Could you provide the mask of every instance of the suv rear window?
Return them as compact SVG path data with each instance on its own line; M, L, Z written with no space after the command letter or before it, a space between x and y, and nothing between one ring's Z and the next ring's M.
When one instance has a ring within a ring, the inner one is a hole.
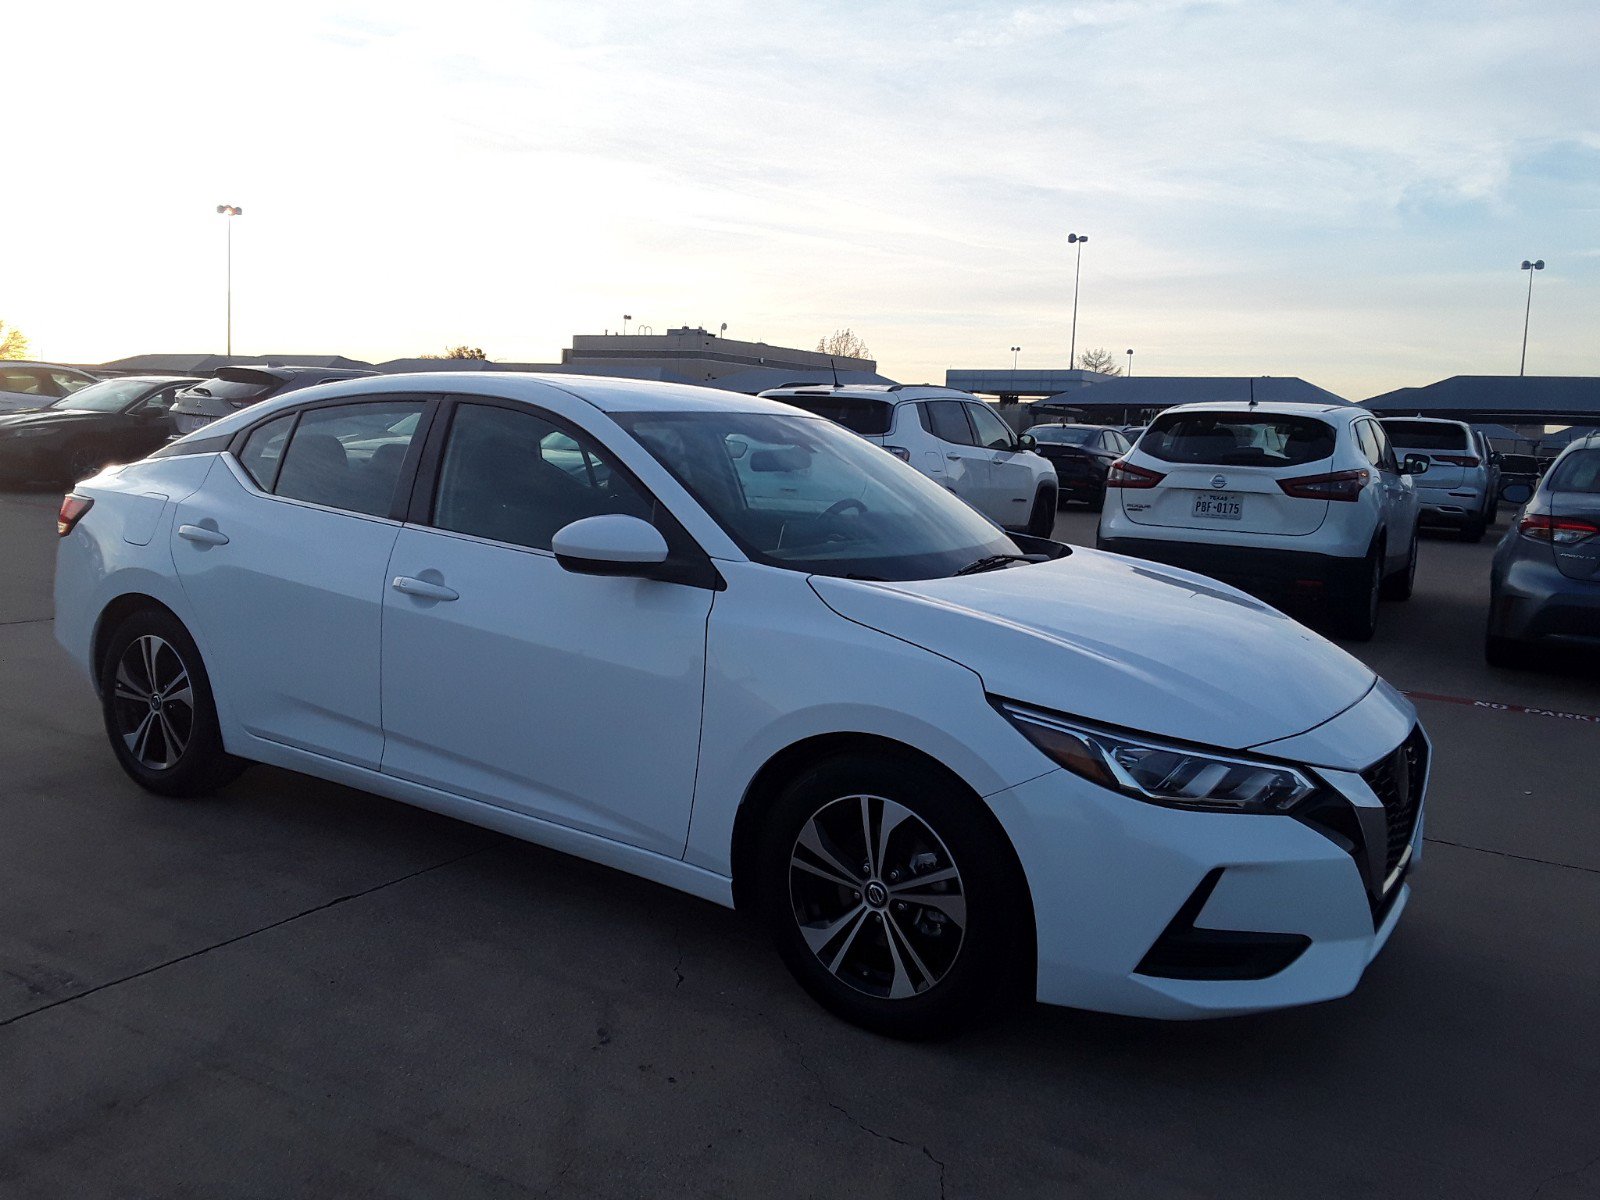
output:
M236 408L242 408L266 396L272 389L271 385L259 382L231 381L213 377L186 390L189 394L224 401Z
M1192 412L1158 416L1139 441L1139 450L1164 461L1189 464L1280 467L1298 465L1329 457L1335 448L1336 431L1326 423L1309 417L1246 412L1210 413Z
M1461 426L1442 422L1391 420L1385 420L1381 422L1394 445L1407 449L1430 451L1435 450L1453 451L1468 449L1467 430Z
M775 398L805 411L832 421L861 435L874 436L888 434L891 425L893 408L888 402L870 398L830 395L791 395Z

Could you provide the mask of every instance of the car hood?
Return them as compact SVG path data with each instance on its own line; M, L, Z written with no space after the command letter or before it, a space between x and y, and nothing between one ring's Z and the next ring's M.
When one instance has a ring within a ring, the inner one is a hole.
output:
M99 417L105 414L44 409L35 409L24 411L0 414L0 430L24 426L32 427L45 426L69 425L78 423L82 419Z
M1224 748L1241 749L1301 733L1343 712L1371 690L1377 677L1366 666L1315 633L1248 595L1197 574L1102 552L1079 549L1053 562L930 581L879 583L815 576L811 586L839 615L957 661L978 673L989 693L1106 724Z

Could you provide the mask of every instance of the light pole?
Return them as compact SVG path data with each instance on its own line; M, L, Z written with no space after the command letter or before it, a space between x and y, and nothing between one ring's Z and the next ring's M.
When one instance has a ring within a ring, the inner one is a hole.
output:
M632 320L631 314L624 314L623 318L624 322L624 336L626 336L628 331L628 322Z
M1529 322L1531 314L1531 295L1534 273L1544 269L1545 265L1543 259L1533 261L1523 260L1521 264L1521 269L1529 272L1529 281L1525 311L1524 335L1522 345L1521 360L1519 364L1519 377L1524 376Z
M1013 354L1013 370L1015 371L1017 367L1017 356L1019 355L1021 348L1020 346L1013 346L1009 348Z
M233 219L242 215L242 208L232 205L220 204L215 207L217 213L226 217L227 234L226 273L226 356L231 357L231 231Z
M1132 373L1133 357L1134 352L1132 348L1126 350L1128 362L1127 371L1127 377L1131 378Z
M1088 241L1087 235L1079 235L1075 233L1069 233L1068 239L1069 245L1076 244L1077 250L1074 284L1074 296L1071 339L1071 347L1069 351L1069 369L1074 368L1076 362L1075 353L1075 333L1078 302L1079 279L1081 272L1081 261L1082 245Z

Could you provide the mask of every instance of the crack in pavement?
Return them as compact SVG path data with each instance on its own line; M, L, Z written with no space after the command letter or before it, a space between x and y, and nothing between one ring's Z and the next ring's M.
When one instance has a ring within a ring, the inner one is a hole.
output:
M1560 1172L1552 1175L1541 1181L1530 1195L1528 1200L1536 1200L1545 1187L1560 1180L1572 1178L1582 1175L1600 1164L1600 1155L1572 1170Z
M920 1146L874 1129L862 1122L846 1109L830 1100L825 1100L828 1106L842 1115L859 1129L875 1137L909 1149L918 1150L939 1169L939 1194L942 1200L946 1194L946 1163L933 1155L926 1145Z
M1427 844L1438 844L1516 860L1593 874L1600 874L1600 868L1590 867L1577 864L1559 862L1526 855L1474 846L1438 838L1424 837L1423 841Z
M487 852L495 847L483 847L355 892L348 893L259 927L129 974L0 1020L0 1028L5 1028L32 1016L118 986L299 920L351 900L359 899L385 889Z

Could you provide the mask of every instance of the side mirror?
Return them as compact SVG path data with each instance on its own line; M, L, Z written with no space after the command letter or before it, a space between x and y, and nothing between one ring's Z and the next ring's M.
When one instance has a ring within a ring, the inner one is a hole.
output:
M1018 436L1018 445L1020 449L1030 451L1034 450L1037 445L1036 439L1032 434L1024 433Z
M1490 461L1492 465L1501 465L1504 461L1504 453L1497 451L1493 451L1490 455Z
M1405 475L1423 475L1429 470L1429 463L1426 457L1414 454L1405 456L1402 466L1401 473Z
M559 564L567 571L579 574L644 577L651 577L668 556L668 546L662 535L656 528L640 518L619 514L608 514L574 521L556 532L552 540L552 549Z

